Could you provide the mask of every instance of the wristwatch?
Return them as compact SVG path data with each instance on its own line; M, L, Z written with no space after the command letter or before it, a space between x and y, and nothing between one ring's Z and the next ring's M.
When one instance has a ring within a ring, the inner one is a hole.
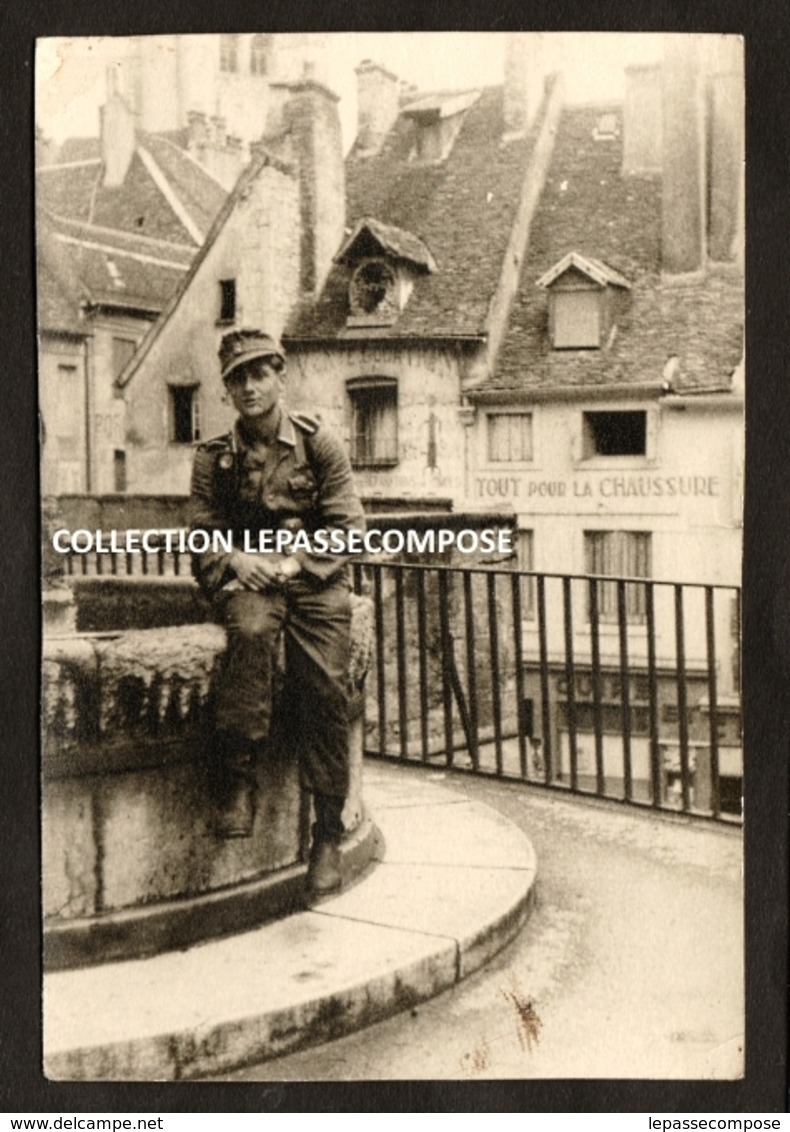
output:
M292 556L284 558L280 564L278 572L278 577L284 581L292 579L301 572L301 566L298 560Z

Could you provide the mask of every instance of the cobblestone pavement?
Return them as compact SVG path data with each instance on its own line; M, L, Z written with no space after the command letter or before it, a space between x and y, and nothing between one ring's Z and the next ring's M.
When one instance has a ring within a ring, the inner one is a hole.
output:
M522 934L481 972L419 1008L327 1045L227 1075L227 1081L584 1078L607 1077L726 1079L741 1076L743 1061L743 937L742 842L740 829L654 816L611 804L570 799L519 785L392 767L389 774L425 774L499 810L528 833L538 855L536 904Z

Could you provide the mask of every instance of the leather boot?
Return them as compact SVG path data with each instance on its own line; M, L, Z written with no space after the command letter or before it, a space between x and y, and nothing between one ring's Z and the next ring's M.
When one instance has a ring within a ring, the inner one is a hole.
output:
M342 884L342 878L340 844L344 831L342 820L342 812L345 802L345 798L314 793L316 820L312 830L313 837L307 875L307 887L315 896L323 896L339 890Z
M337 842L324 839L313 840L310 855L307 876L307 886L311 893L316 896L328 895L339 890L342 883L341 860L340 848Z
M245 740L234 740L226 738L220 743L222 760L217 806L215 816L215 831L217 836L223 838L244 838L251 837L255 818L257 787L255 772L256 752L254 744Z

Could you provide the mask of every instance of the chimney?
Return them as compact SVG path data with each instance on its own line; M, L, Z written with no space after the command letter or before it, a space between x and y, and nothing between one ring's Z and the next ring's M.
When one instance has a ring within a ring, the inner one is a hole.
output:
M227 125L225 117L218 115L214 115L211 119L211 124L212 128L211 135L214 146L221 149L225 149L227 138Z
M112 188L120 186L123 182L135 151L136 142L135 117L132 111L117 90L115 69L109 68L107 72L107 82L108 92L107 99L100 111L100 130L101 152L104 170L103 183L105 187Z
M630 66L625 69L626 83L623 117L623 175L657 173L661 171L662 151L662 100L661 67L659 63Z
M514 32L507 35L504 66L504 136L514 138L525 135L534 120L543 92L543 41L541 33Z
M357 147L364 153L372 156L379 151L387 135L397 119L399 111L400 84L397 77L380 65L365 59L356 69L357 81Z
M140 57L142 72L141 95L141 128L147 132L160 132L179 128L183 123L179 120L178 35L146 35L141 37Z
M209 142L209 133L206 113L198 110L189 110L188 115L188 141L187 145L188 151L199 159L203 151Z
M705 262L705 131L703 90L699 52L699 36L687 34L666 35L664 42L662 105L662 270L671 276L701 270Z
M716 262L742 261L744 227L744 105L743 42L739 36L715 37L710 61L709 100L710 145L709 158L710 191L709 196L709 256Z
M289 130L293 156L299 169L301 228L301 283L303 291L316 293L320 291L334 256L343 239L345 222L345 179L340 118L338 111L338 97L324 85L308 77L289 85L290 98L283 109L284 122Z

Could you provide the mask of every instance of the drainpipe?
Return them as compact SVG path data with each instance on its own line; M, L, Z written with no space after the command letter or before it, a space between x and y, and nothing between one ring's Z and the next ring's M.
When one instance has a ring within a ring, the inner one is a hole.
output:
M92 333L86 336L84 343L85 401L85 459L86 493L91 494L94 488L95 471L94 466L94 454L95 450L93 428L95 396L94 383L94 361L92 345L93 337Z

